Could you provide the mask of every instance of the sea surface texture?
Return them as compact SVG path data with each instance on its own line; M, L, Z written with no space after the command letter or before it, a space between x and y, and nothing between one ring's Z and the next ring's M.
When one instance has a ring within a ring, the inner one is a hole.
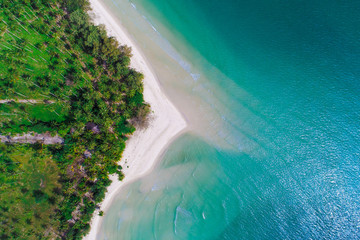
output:
M110 0L105 2L132 35L154 69L169 96L189 120L191 130L177 139L167 150L159 163L151 173L122 189L105 215L99 239L277 239L360 239L360 1L307 0ZM166 65L166 55L182 70L169 70L185 77L175 80L167 79L162 70L173 67ZM191 103L184 106L183 101Z

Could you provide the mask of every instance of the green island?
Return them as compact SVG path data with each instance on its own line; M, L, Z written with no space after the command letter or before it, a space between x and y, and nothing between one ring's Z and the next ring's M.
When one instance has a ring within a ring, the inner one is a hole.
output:
M110 185L109 174L118 174L120 181L124 176L118 163L121 158L127 137L135 131L135 127L145 123L150 107L143 100L143 75L130 67L131 49L126 46L121 46L114 38L108 37L103 26L95 26L88 15L89 5L88 0L9 0L0 2L0 183L0 239L80 239L89 231L92 215L105 195L106 187ZM31 140L31 136L38 137Z

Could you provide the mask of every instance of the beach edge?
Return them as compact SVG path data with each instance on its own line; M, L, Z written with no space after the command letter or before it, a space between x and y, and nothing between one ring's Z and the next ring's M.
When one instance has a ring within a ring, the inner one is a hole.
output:
M107 192L104 199L100 205L100 209L94 212L90 225L90 232L82 239L89 240L96 240L103 218L97 214L100 210L106 212L117 192L125 185L137 179L151 171L161 154L176 136L182 133L188 125L182 115L170 101L162 90L156 77L140 51L129 37L125 30L114 18L102 3L98 0L89 0L92 9L89 13L92 18L95 25L104 25L109 36L115 37L121 45L126 45L132 48L131 67L144 74L144 100L151 105L151 120L148 127L145 129L136 130L134 134L126 143L126 147L123 154L121 163L125 177L123 181L119 181L115 175L111 175L112 184L107 188Z

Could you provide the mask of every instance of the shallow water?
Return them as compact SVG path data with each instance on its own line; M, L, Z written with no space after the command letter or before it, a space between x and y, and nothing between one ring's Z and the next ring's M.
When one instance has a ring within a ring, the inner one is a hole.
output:
M358 95L360 86L360 16L360 1L312 1L228 0L224 1L204 0L132 0L104 1L126 27L148 59L169 97L184 114L191 126L191 131L178 139L172 144L152 173L124 188L105 215L99 239L360 239L360 187L359 148L360 100Z

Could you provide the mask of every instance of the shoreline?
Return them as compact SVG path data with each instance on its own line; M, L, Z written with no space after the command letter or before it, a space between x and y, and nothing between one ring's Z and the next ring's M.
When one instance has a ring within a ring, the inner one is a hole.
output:
M132 48L131 67L144 74L144 100L151 105L151 120L147 128L136 130L134 134L127 140L120 164L123 168L123 172L125 176L124 181L119 181L115 175L110 176L112 183L107 189L104 199L100 205L100 210L106 212L111 204L112 200L123 186L137 179L151 171L155 165L161 154L176 136L180 135L186 128L187 124L184 118L166 96L162 90L158 81L150 66L134 43L128 36L125 29L118 23L102 3L98 0L89 0L92 9L89 14L95 25L103 24L108 34L116 38L121 45L125 44ZM90 232L82 239L91 240L95 240L102 222L102 218L98 214L99 210L95 210L90 225Z

